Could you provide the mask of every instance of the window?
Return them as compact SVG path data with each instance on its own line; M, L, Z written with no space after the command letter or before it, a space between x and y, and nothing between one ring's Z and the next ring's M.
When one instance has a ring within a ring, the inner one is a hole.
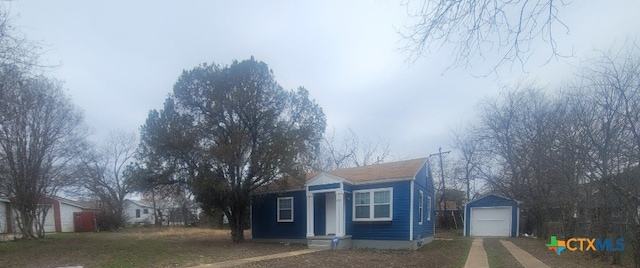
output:
M419 218L419 222L420 226L423 222L424 215L424 209L423 205L424 201L424 196L423 191L419 191L419 198L418 202L419 214L418 212Z
M136 215L136 218L140 218L141 217L140 213L140 209L136 209L135 211Z
M285 197L281 198L277 198L277 206L278 207L277 214L277 221L280 222L293 222L293 197Z
M143 214L148 214L148 212L149 214L148 209L144 208L146 209L143 209Z
M427 220L430 221L431 219L431 210L432 206L431 201L431 197L427 197Z
M354 221L381 221L392 220L392 188L386 188L384 189L375 189L354 191Z

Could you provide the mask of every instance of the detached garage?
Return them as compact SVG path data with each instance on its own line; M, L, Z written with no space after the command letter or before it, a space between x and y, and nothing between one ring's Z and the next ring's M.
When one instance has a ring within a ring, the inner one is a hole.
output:
M497 195L489 195L468 203L465 207L465 223L464 236L485 236L508 237L515 237L518 235L519 221L519 210L517 202Z

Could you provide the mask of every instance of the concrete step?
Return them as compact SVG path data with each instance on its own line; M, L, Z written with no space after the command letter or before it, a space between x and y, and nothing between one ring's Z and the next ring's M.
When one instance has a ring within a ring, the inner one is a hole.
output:
M310 249L327 250L332 250L331 245L319 245L309 244L308 247Z
M308 240L308 248L313 249L324 249L328 250L332 248L332 242L331 240L321 239L311 239L313 240Z

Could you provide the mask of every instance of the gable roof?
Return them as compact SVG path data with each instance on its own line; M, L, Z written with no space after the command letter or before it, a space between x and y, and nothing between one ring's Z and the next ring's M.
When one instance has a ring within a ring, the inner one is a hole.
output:
M497 198L507 202L513 202L519 205L520 202L517 201L507 197L497 194L488 194L483 196L470 201L470 202L466 203L468 204L466 205L474 203L479 202L482 200L493 197L493 198Z
M132 203L138 206L143 207L152 208L152 205L147 204L142 201L138 200L125 199L125 202L127 202L127 201Z
M387 179L392 179L413 178L419 170L426 162L428 158L415 159L393 162L364 166L340 169L324 172L332 175L343 178L355 183L366 182Z
M425 164L428 158L415 159L364 166L338 169L329 171L319 172L317 171L306 174L305 179L298 179L291 177L280 178L269 183L257 189L255 193L258 194L272 192L280 192L305 189L305 184L317 176L323 173L329 174L333 176L339 177L354 183L362 183L373 182L378 180L397 179L412 179L423 165Z
M93 202L89 201L76 201L61 197L57 196L53 198L53 199L57 200L62 203L80 208L85 209L97 210L98 208L97 204Z

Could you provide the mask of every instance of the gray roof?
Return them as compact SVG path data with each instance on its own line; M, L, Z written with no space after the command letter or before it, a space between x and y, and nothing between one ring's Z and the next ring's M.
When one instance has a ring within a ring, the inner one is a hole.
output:
M125 202L127 201L132 203L141 207L145 207L152 208L153 206L146 203L142 201L138 200L136 200L126 199Z

